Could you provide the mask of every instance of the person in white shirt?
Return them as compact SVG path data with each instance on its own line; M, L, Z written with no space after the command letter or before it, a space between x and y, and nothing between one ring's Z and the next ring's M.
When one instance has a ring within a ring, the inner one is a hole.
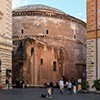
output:
M70 80L68 83L68 91L70 95L72 92L72 84Z
M63 79L62 77L59 81L59 84L58 82L60 89L60 93L63 94L64 88L64 84Z

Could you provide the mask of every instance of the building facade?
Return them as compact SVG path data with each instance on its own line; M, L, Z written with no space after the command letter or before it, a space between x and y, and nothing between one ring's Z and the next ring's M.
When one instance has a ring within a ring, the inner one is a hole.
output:
M58 62L61 61L60 56L61 56L59 52L60 51L61 53L60 49L55 48L51 45L44 42L36 39L35 41L35 39L31 37L32 38L27 38L23 40L19 40L21 41L18 43L17 41L17 45L19 44L20 46L19 45L15 54L14 56L13 54L13 82L16 82L16 79L23 80L24 80L25 84L29 84L31 86L38 86L43 85L46 81L48 84L51 80L55 83L53 84L56 85L56 83L61 76L62 78L62 72L61 63ZM16 45L15 41L14 44L15 45Z
M87 0L87 80L89 83L91 87L93 85L93 81L99 79L100 79L100 0Z
M10 81L11 83L11 78L12 62L12 48L13 50L12 41L12 0L1 0L0 3L0 81L1 83L5 83L5 80L8 76Z
M68 15L60 10L48 6L42 5L26 5L28 6L23 6L13 10L13 39L14 47L13 58L16 58L13 62L13 72L14 74L16 70L19 65L19 73L23 73L22 76L20 75L15 76L13 79L17 79L18 78L22 80L23 79L27 84L34 85L41 85L46 82L51 81L53 81L55 85L60 77L61 78L62 76L67 79L71 79L72 78L76 80L79 79L84 79L85 77L85 68L86 64L85 60L86 54L85 42L86 40L85 36L86 30L86 24L82 21L72 16ZM29 43L24 40L27 38L31 38L35 39L35 43L34 41ZM20 54L21 50L26 52L22 55L25 55L23 60L21 60L23 57L18 56L18 52L20 56ZM32 46L34 51L33 55L31 54L31 50ZM20 49L20 45L24 48L25 49ZM29 70L31 72L27 72L27 75L25 71ZM15 60L18 59L20 60ZM22 64L19 63L21 62Z

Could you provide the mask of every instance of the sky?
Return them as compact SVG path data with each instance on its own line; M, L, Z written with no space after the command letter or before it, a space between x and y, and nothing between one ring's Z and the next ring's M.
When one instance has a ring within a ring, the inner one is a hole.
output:
M68 14L75 17L80 19L86 22L86 0L13 0L12 7L14 9L17 7L25 5L37 4L41 4L53 7L58 9L61 10L67 14Z

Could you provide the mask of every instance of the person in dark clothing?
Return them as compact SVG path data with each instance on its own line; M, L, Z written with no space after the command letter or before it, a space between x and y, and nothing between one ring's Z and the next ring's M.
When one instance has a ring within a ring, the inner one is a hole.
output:
M5 81L6 85L6 89L9 89L9 82L8 77Z
M18 78L16 81L16 88L20 88L20 82Z
M51 81L49 85L51 89L52 94L54 91L54 85L52 81Z

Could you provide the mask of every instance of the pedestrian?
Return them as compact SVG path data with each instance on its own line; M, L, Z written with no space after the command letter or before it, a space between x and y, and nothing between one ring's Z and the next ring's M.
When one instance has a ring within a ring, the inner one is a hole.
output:
M68 86L68 94L71 94L72 92L72 84L70 80L69 79Z
M5 81L6 87L6 89L9 89L9 81L7 77Z
M60 93L63 94L64 88L64 83L63 78L61 78L58 83L60 88Z
M20 86L20 82L18 78L16 80L16 88L19 88Z
M51 89L52 94L54 91L54 85L52 81L51 81L49 85L50 85Z
M52 98L52 95L51 97L52 93L52 89L50 85L48 85L47 88L47 98Z
M65 84L66 91L68 91L68 79Z
M75 79L72 83L72 87L73 93L76 93L76 84Z
M22 80L22 88L24 88L25 87L24 80Z

